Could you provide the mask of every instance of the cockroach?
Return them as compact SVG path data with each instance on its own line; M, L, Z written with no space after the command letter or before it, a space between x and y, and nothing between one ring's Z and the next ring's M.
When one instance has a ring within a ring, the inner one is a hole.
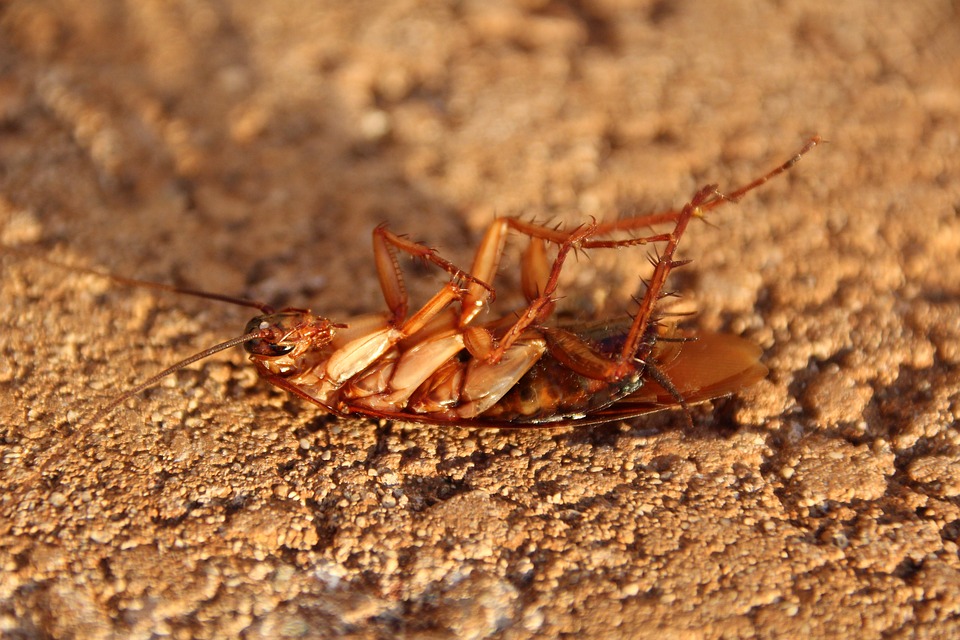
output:
M681 407L689 417L689 406L742 390L766 375L759 348L743 338L727 334L683 331L666 322L659 307L670 272L690 261L675 259L676 250L690 222L729 202L734 202L793 166L822 140L815 135L789 160L745 185L723 194L715 183L703 187L680 209L603 222L591 222L572 228L555 228L512 217L497 218L486 231L469 270L460 269L427 246L379 226L373 232L373 256L387 311L340 322L297 308L275 309L259 302L110 276L121 283L180 292L257 308L261 313L249 322L243 334L182 360L115 398L90 420L97 422L117 406L177 370L227 348L242 344L260 377L336 416L361 415L396 421L469 427L553 427L596 424L633 418L654 411ZM571 252L644 246L658 247L644 294L625 318L585 324L559 322L555 317L559 278ZM527 240L521 259L521 288L527 304L512 314L490 319L481 318L495 297L494 278L500 265L506 238L513 233ZM398 255L402 253L426 261L450 275L449 281L422 306L411 313ZM650 233L663 224L673 227L667 232ZM552 245L556 255L550 260L547 248Z

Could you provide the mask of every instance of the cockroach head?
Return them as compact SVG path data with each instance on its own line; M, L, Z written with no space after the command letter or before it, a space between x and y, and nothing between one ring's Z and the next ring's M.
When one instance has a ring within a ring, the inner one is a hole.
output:
M300 309L288 309L283 311L261 315L254 318L247 324L245 334L255 336L244 343L244 348L251 356L266 357L297 356L312 348L323 347L331 341L336 330L344 326Z

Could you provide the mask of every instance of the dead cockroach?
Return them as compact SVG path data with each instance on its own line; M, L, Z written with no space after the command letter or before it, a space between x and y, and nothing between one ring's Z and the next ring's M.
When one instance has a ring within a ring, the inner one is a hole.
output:
M599 223L592 222L572 229L552 228L514 218L497 218L486 232L469 271L458 268L431 249L380 226L373 233L373 253L387 311L340 323L299 308L274 309L267 304L109 276L123 283L182 292L259 308L261 314L249 322L244 334L185 359L117 397L95 415L95 422L126 400L179 369L219 351L242 344L262 378L338 416L357 414L398 421L473 427L545 427L596 424L709 400L752 385L766 374L758 346L734 335L683 332L661 322L657 306L671 270L688 262L675 260L676 248L691 221L728 202L733 202L789 168L822 140L815 135L787 162L726 195L713 184L701 188L682 209ZM585 325L551 323L560 275L570 252L648 245L660 247L644 294L630 317ZM526 306L515 313L484 322L478 318L494 298L493 278L497 271L507 235L512 232L529 239L520 264ZM447 272L452 277L428 302L411 314L398 260L398 251L426 261ZM669 232L623 237L659 225L673 225ZM547 245L554 245L557 257L547 260Z

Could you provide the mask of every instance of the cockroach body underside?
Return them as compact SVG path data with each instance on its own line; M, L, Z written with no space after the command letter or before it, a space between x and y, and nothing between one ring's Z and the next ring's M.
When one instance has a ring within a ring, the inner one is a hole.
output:
M748 184L724 195L713 184L700 189L684 208L568 229L547 227L515 218L499 218L487 229L469 272L460 269L429 248L379 226L373 233L374 257L388 312L338 324L300 309L269 312L250 322L244 344L261 377L337 415L360 414L402 421L467 426L521 427L589 424L624 419L663 409L682 407L728 394L758 382L768 371L759 361L760 349L745 340L733 335L683 332L664 320L658 306L671 270L687 263L673 258L690 221L742 196L790 168L821 140L815 136L791 159ZM570 252L650 245L659 247L652 274L634 312L626 320L578 325L560 324L553 320L559 277ZM493 283L509 233L528 239L521 261L521 283L527 306L489 321L479 319L494 297ZM398 251L432 264L450 274L450 281L412 315L398 261ZM670 232L635 235L657 225L672 225ZM551 262L548 246L556 250Z

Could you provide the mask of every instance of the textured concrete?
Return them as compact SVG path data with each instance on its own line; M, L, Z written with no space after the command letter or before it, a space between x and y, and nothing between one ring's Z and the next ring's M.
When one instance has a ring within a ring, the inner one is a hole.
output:
M212 302L125 287L4 251L0 287L0 635L13 638L282 637L817 637L960 636L960 442L960 17L953 2L411 2L9 0L0 7L0 240L54 260L125 275L314 308L336 319L382 308L368 238L381 221L466 265L485 225L498 213L567 223L680 205L702 184L737 185L784 160L815 132L828 139L789 174L689 230L679 254L696 260L672 281L699 313L689 325L741 333L763 346L770 376L739 396L696 408L692 431L677 412L589 429L501 432L332 419L258 380L238 349L218 355L170 377L94 426L88 418L116 394L184 356L241 333L249 312ZM648 267L645 249L593 254L573 265L562 286L568 308L622 314ZM409 266L410 292L420 301L443 282L431 269ZM502 268L501 299L515 302L518 269L512 256Z

